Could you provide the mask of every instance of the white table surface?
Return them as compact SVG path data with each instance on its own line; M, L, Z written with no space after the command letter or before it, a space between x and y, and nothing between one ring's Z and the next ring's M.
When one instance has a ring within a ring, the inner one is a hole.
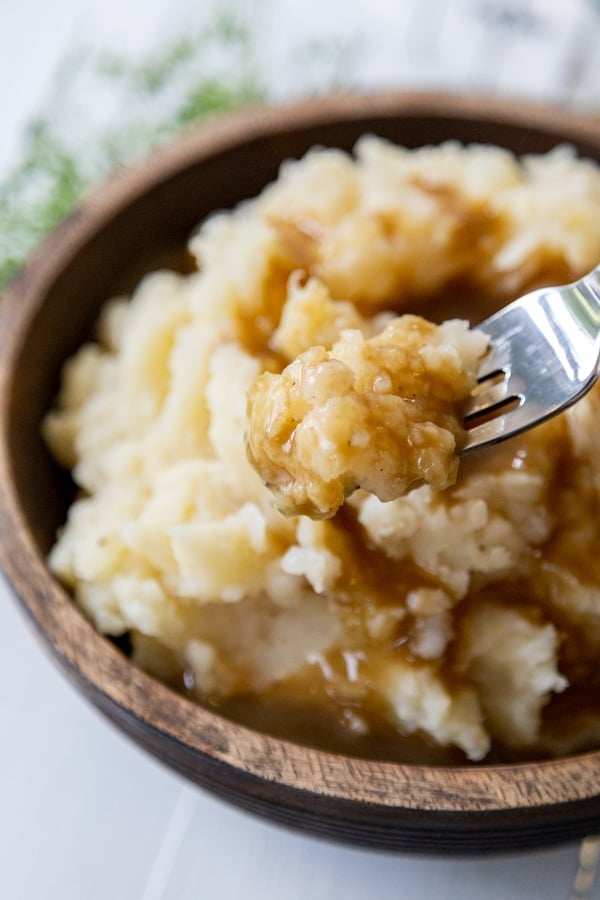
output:
M441 900L567 900L579 850L574 844L535 853L484 858L446 859L383 854L340 846L285 830L230 807L193 786L144 753L90 707L60 673L25 618L7 585L0 585L0 719L4 729L0 745L0 900L276 900L295 900L433 898ZM95 3L83 0L0 0L0 101L4 123L0 139L0 176L18 156L20 130L43 97L47 79L66 48L82 38L132 51L176 28L207 5L183 1L168 4L166 0ZM398 56L389 29L415 26L414 3L347 0L342 18L339 4L272 2L270 31L277 16L291 24L289 33L297 38L308 9L333 35L341 20L346 30L381 27L381 53L366 57L359 75L363 84L436 84L441 70L394 68ZM519 85L499 77L500 90L545 95L560 97L561 83L556 74L537 81L518 72ZM475 52L470 71L462 64L444 74L449 58L441 58L442 81L462 86L486 84ZM563 62L569 29L564 24L545 35L547 49ZM585 101L592 78L586 72L570 91ZM453 6L471 13L475 5L458 0ZM552 17L559 6L549 1L542 5ZM439 0L430 0L430 8L438 13L445 5ZM282 66L275 47L269 66ZM487 18L498 4L486 4ZM432 34L420 34L425 47ZM576 3L566 4L575 18ZM255 4L264 13L266 1Z

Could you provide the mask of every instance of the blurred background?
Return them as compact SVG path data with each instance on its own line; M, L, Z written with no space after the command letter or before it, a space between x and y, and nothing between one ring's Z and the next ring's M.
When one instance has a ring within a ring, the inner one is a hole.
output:
M3 123L0 139L0 285L10 276L39 237L70 209L82 191L119 165L135 160L191 124L249 103L271 103L338 90L362 90L392 87L492 92L600 110L600 5L598 0L441 0L275 0L137 0L125 3L115 0L5 0L0 7L0 99Z
M600 115L600 2L585 0L203 0L0 0L0 287L14 274L38 240L74 206L83 192L118 167L140 158L187 127L250 103L272 103L336 91L400 88L457 90L517 96L587 109ZM104 722L62 678L26 626L6 587L0 585L0 845L0 899L5 900L236 900L241 897L260 900L326 900L338 894L349 900L434 897L438 900L554 900L600 897L600 891L585 879L585 893L570 889L579 862L577 845L522 856L454 861L382 855L333 845L284 831L222 805L144 755Z

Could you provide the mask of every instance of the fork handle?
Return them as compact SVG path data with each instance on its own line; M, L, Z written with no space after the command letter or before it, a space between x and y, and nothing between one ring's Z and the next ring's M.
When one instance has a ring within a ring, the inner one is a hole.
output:
M600 341L600 264L593 269L593 270L571 285L572 289L571 302L576 301L578 307L580 322L586 325L587 329L592 337L597 337Z

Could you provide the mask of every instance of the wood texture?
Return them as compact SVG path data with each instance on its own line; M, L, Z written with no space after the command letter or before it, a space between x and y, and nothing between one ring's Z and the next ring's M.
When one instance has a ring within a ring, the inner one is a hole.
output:
M600 829L600 751L553 762L491 767L440 768L365 761L308 749L251 731L186 700L133 667L112 643L98 635L48 573L44 559L71 499L71 484L51 461L39 436L40 421L56 391L61 363L87 337L103 301L115 291L130 286L154 261L176 251L199 220L209 213L252 196L275 177L282 159L301 156L312 144L350 148L362 133L374 132L411 147L451 138L495 143L520 153L545 151L562 142L572 143L580 153L600 161L600 124L594 119L554 109L475 97L459 98L435 94L385 94L361 97L337 97L284 109L250 111L186 136L174 146L95 192L45 243L6 293L0 309L0 559L16 593L56 660L94 704L142 746L183 774L233 803L283 823L334 838L387 849L455 853L524 849L575 839Z

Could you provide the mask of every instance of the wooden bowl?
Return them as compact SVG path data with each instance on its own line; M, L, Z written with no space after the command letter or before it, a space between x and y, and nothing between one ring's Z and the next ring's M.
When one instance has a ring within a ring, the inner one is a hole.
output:
M555 761L501 766L429 767L352 759L279 740L237 725L177 694L134 667L114 643L97 633L50 574L44 560L70 500L69 480L53 464L40 438L40 421L56 393L61 365L88 335L104 299L134 282L143 272L182 249L190 230L208 213L254 195L275 176L282 159L299 156L316 143L350 149L361 134L371 131L411 147L451 138L500 144L518 153L545 151L566 140L583 154L600 161L600 122L583 116L504 101L423 94L386 94L366 97L339 97L279 110L252 111L202 129L96 192L48 239L6 293L0 312L0 496L1 562L23 606L56 659L86 696L136 742L189 778L235 804L276 821L330 837L379 848L440 853L506 851L550 845L596 832L600 826L600 751Z

